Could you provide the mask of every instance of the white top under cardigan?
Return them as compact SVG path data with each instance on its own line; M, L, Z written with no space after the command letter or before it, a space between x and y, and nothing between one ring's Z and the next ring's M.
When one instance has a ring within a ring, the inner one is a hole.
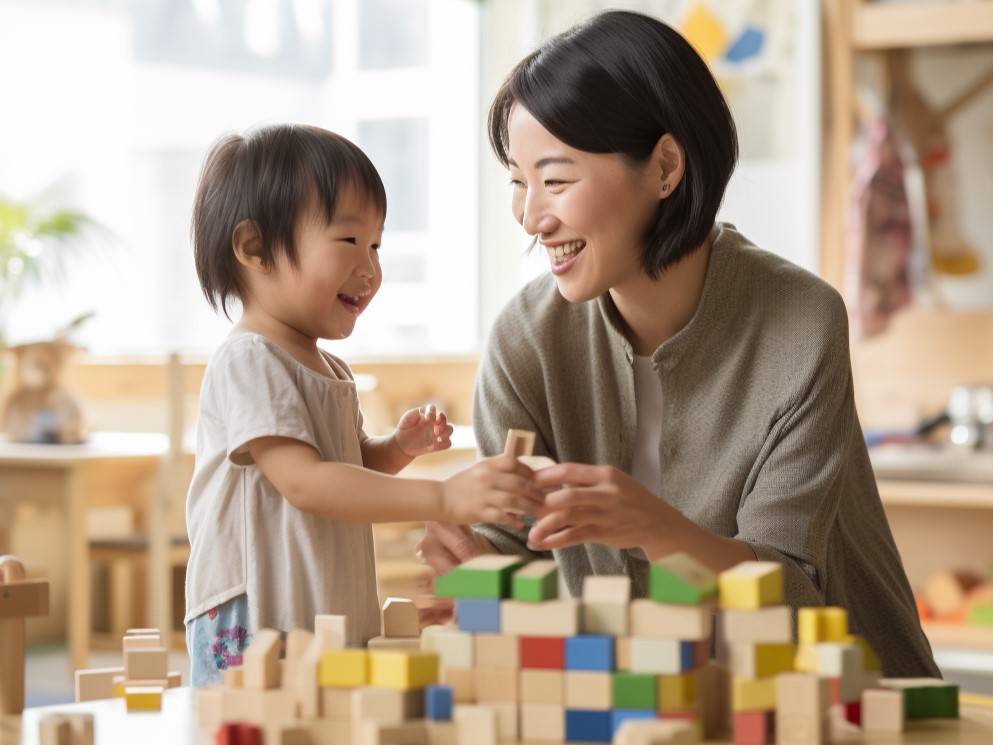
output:
M299 511L276 490L252 459L246 444L259 437L278 436L300 440L316 448L323 460L362 465L360 443L365 437L355 384L347 364L328 353L323 353L338 379L328 378L306 367L271 341L257 334L233 332L216 351L207 366L201 390L198 419L196 464L186 506L191 551L186 580L186 622L241 593L247 594L253 632L264 627L285 631L296 628L313 629L315 614L347 615L348 644L361 645L381 632L372 531L368 524L343 522ZM334 485L328 484L328 499L334 499Z

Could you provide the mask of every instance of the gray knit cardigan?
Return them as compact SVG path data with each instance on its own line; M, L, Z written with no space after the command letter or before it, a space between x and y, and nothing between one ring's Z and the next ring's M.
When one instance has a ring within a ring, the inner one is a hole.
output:
M848 609L851 632L864 635L881 659L886 676L938 676L939 672L917 618L913 596L882 507L855 408L845 305L837 292L823 280L776 255L758 249L728 224L717 224L700 304L687 326L657 349L651 358L663 388L662 433L658 448L661 470L660 497L708 531L748 542L759 559L778 561L783 565L785 600L792 607L834 605ZM481 361L474 397L473 423L481 454L501 453L508 428L528 429L537 433L535 452L562 462L609 464L631 473L636 420L632 351L609 295L576 305L562 298L548 273L530 282L513 298L496 320ZM630 574L635 595L645 595L647 570L642 554L592 543L553 552L572 595L579 596L583 577L592 574ZM476 529L505 553L529 554L525 532L489 525L476 525Z

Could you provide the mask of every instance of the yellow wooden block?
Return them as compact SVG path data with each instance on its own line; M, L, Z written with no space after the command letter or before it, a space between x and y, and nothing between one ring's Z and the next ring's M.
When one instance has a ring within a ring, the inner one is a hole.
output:
M386 650L370 652L370 682L371 686L401 690L409 690L418 689L437 682L439 677L439 656L434 653L409 650Z
M881 670L881 661L876 654L867 640L858 635L846 635L845 642L857 644L862 648L863 668L867 671L877 671Z
M161 686L127 686L125 689L125 697L128 711L157 711L161 710L163 689Z
M688 710L694 708L697 702L697 675L695 670L677 675L658 675L658 709L672 711Z
M369 681L369 652L361 649L339 649L325 651L320 658L318 674L319 686L324 687L351 688L368 685Z
M724 609L751 610L781 604L783 600L782 585L782 567L778 562L758 561L745 561L718 575L718 584L720 599L720 607Z
M794 659L794 667L797 672L816 672L818 668L817 651L816 644L799 644L796 651L796 655Z
M796 655L796 647L791 643L757 643L753 644L736 644L731 647L732 672L743 677L760 678L768 677L784 672L792 672L794 668L794 659Z
M751 679L734 676L732 680L732 708L734 712L755 711L771 711L776 709L776 676L757 679Z
M798 640L800 644L813 644L821 642L846 642L848 635L848 624L847 611L841 607L806 607L798 609Z

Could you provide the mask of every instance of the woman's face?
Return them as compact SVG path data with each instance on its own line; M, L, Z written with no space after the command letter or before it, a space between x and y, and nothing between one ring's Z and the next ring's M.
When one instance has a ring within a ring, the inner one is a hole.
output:
M592 153L572 148L554 137L523 107L516 105L511 110L508 126L511 182L513 186L513 210L515 217L528 233L536 236L547 255L560 292L570 302L583 302L593 299L612 289L621 292L627 287L647 281L640 264L646 237L658 214L660 177L650 158L644 165L632 166L618 153Z

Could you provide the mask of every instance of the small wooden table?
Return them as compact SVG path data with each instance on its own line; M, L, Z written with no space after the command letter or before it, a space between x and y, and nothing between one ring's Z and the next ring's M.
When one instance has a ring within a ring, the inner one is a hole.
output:
M18 546L19 554L27 564L51 563L53 555L64 557L65 566L53 567L53 574L60 574L67 585L66 633L72 670L86 667L91 635L91 569L85 519L87 510L95 507L129 505L135 509L138 530L143 531L151 524L162 458L168 453L169 443L165 433L93 433L87 443L76 445L23 444L0 440L0 553L9 553L12 547L9 529L18 508L25 505L59 509L64 513L63 529L38 545ZM52 613L58 613L60 589L56 581L52 587ZM165 541L149 540L149 552L168 550ZM149 555L150 566L164 565L166 558Z

